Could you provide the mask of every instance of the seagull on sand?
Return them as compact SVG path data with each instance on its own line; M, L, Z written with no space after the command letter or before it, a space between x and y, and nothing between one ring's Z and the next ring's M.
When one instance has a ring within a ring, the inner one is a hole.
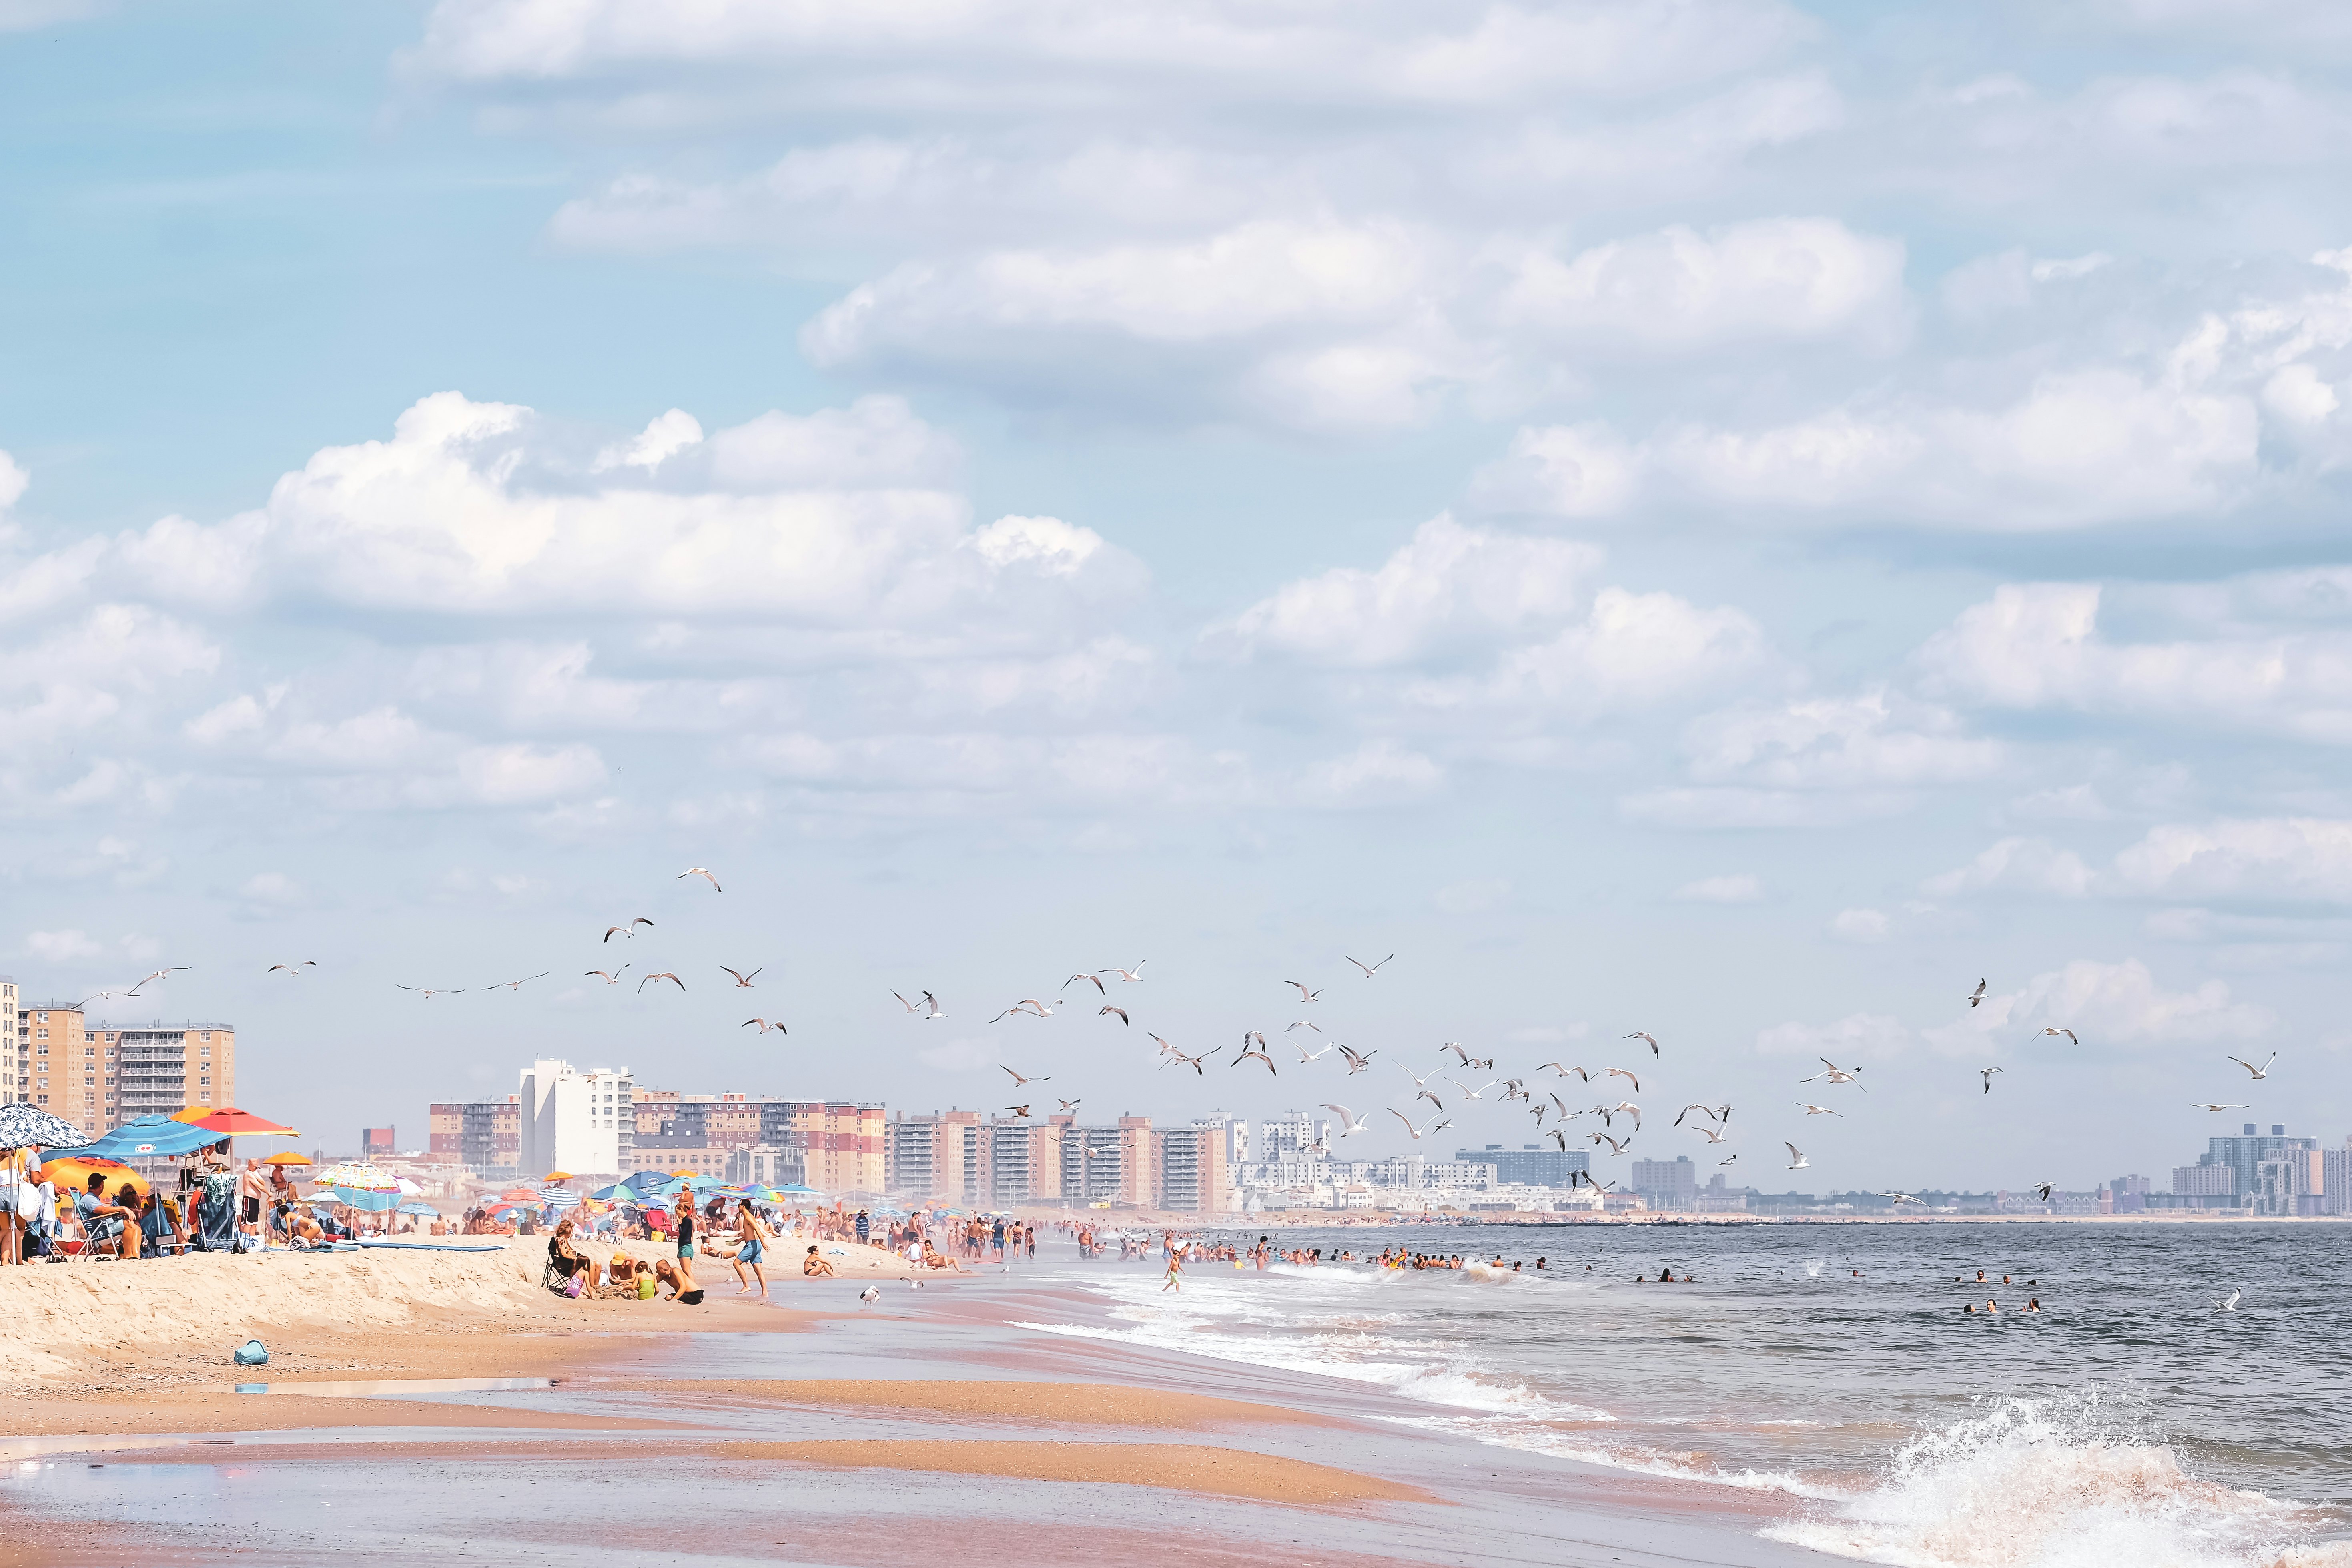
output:
M698 875L709 881L715 891L724 892L712 873L706 868L698 867L691 867L678 874L677 880Z
M1997 1066L1991 1066L1979 1069L1983 1084L1982 1093L1990 1094L1991 1076L2005 1071L2003 1068Z
M1311 990L1302 983L1293 980L1284 982L1292 985L1298 990L1304 1002L1311 1004L1319 998L1320 990Z
M625 939L633 939L635 926L652 927L655 923L646 918L639 917L625 924L608 926L603 939L607 944L614 934L620 934Z
M1124 982L1140 982L1140 970L1148 960L1139 960L1132 970L1119 968L1116 966L1099 973L1117 973Z
M1986 979L1980 978L1979 984L1967 999L1972 1009L1978 1006L1986 996L1988 989L1988 984Z
M1324 1101L1322 1108L1334 1110L1341 1120L1342 1125L1339 1136L1343 1138L1367 1130L1364 1118L1357 1115L1345 1106Z
M1066 990L1070 984L1083 981L1096 985L1098 993L1107 994L1106 989L1097 976L1091 973L1075 973L1066 981L1062 989Z
M593 976L603 978L608 985L617 984L620 975L629 966L625 963L614 971L593 970L583 973L583 977Z
M2277 1052L2273 1051L2264 1063L2258 1067L2243 1059L2230 1055L2227 1058L2246 1068L2250 1072L2252 1080L2258 1081L2265 1079L2270 1067L2276 1059Z
M1654 1054L1654 1059L1661 1055L1658 1042L1654 1035L1642 1031L1635 1031L1625 1035L1621 1038L1640 1039L1648 1044Z
M790 1033L782 1023L772 1023L763 1017L756 1016L746 1020L738 1027L744 1026L759 1026L761 1033L764 1034L772 1029L780 1033Z
M1360 961L1354 960L1351 956L1344 955L1349 963L1362 971L1365 978L1369 979L1396 955L1392 953L1375 963L1367 965Z
M1792 1163L1787 1167L1791 1170L1808 1168L1809 1162L1805 1154L1792 1143L1784 1141L1784 1147L1788 1149Z
M273 964L267 973L274 973L281 971L287 973L291 976L299 976L300 971L304 968L316 966L316 961L303 961L294 964Z
M858 1299L863 1302L869 1304L878 1300L881 1293L877 1285L870 1285L859 1293Z
M666 979L670 981L682 991L686 989L682 980L673 973L666 972L657 972L642 976L638 989L640 994L646 984L654 981Z
M751 988L754 978L760 973L763 972L763 966L755 969L748 973L740 973L727 966L721 965L722 971L730 975L739 988Z

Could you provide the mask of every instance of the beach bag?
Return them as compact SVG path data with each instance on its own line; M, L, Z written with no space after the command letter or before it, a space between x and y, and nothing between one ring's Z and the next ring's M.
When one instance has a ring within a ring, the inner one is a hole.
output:
M234 1352L235 1364L246 1366L268 1364L268 1354L261 1341L249 1340Z
M583 1293L583 1273L576 1272L566 1280L562 1292L566 1296L572 1299L579 1299Z

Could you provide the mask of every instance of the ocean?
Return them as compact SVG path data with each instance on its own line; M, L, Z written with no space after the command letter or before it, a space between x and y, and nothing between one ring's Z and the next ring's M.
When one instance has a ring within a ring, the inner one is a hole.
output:
M1540 1455L1770 1494L1783 1502L1763 1537L1852 1559L1927 1568L2310 1568L2352 1564L2352 1226L2231 1221L2186 1224L1918 1224L1341 1227L1275 1233L1282 1246L1372 1255L1387 1245L1506 1261L1454 1272L1194 1264L1181 1293L1163 1293L1157 1264L1075 1261L1057 1237L1031 1277L1054 1276L1101 1308L1021 1328L1382 1385L1405 1396L1395 1421ZM1209 1366L1202 1384L1234 1391L1229 1374Z

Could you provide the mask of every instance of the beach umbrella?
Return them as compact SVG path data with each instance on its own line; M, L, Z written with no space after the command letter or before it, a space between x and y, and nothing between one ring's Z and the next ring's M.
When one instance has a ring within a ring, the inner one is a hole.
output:
M92 1156L74 1156L51 1160L39 1168L39 1178L55 1184L61 1194L69 1190L77 1194L85 1190L90 1174L94 1172L104 1173L106 1190L111 1194L122 1181L130 1182L135 1191L142 1194L150 1189L150 1183L128 1166L110 1158Z
M79 1145L84 1141L79 1130L52 1114L30 1105L19 1102L0 1105L0 1149L40 1148L45 1149Z
M783 1184L772 1189L776 1193L794 1196L811 1196L821 1197L825 1195L817 1189L799 1184Z
M394 1180L397 1190L404 1197L421 1197L425 1189L407 1176L394 1176Z
M134 1158L170 1157L190 1153L217 1141L214 1135L157 1113L121 1125L95 1141L71 1149L53 1149L53 1157L86 1155L119 1160Z
M541 1180L548 1182L555 1182L567 1181L576 1179L571 1172L559 1170L548 1173Z
M566 1191L548 1191L540 1194L541 1201L552 1207L560 1209L578 1206L582 1201L581 1195L575 1192Z
M439 1211L430 1204L416 1200L400 1203L397 1212L401 1214L423 1217L440 1217Z
M311 1165L312 1161L294 1151L287 1150L278 1152L263 1159L263 1163L289 1167Z
M177 1113L173 1119L212 1131L218 1137L234 1137L254 1135L299 1135L295 1129L273 1122L234 1107L209 1108L194 1107Z
M500 1194L501 1200L524 1203L535 1203L540 1201L540 1194L535 1190L525 1186L506 1191Z
M625 1183L618 1183L594 1191L590 1196L594 1200L610 1203L631 1203L639 1201L639 1192Z

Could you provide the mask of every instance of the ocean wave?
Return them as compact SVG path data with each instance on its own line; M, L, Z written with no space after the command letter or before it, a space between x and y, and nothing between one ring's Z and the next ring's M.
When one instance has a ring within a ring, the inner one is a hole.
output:
M2135 1405L2095 1391L2066 1398L2012 1397L1986 1400L1981 1413L1916 1439L1897 1453L1874 1488L1843 1501L1835 1515L1786 1522L1762 1531L1769 1539L1852 1559L1913 1568L2352 1568L2352 1544L2309 1541L2315 1519L2298 1505L2194 1478L2182 1469L2174 1450L2140 1428Z

